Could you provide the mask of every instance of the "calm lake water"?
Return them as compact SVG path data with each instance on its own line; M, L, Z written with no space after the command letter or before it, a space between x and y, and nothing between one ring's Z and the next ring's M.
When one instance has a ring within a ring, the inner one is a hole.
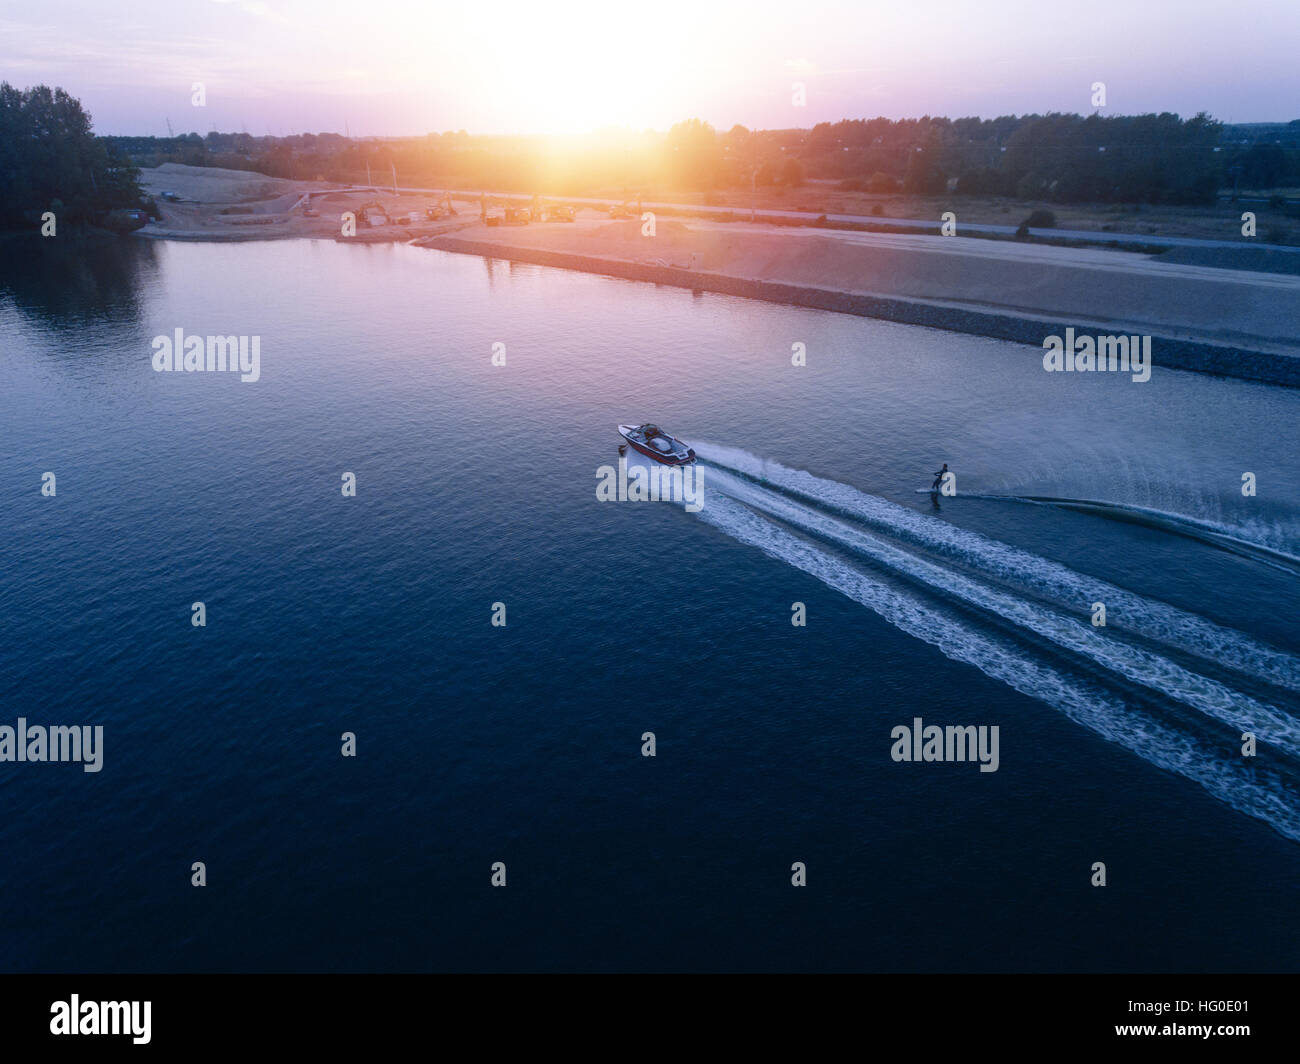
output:
M1294 970L1300 967L1300 496L1300 393L1160 369L1143 385L1115 375L1045 374L1035 348L894 324L405 247L307 242L6 247L0 252L1 723L103 725L103 771L66 764L0 763L0 965L9 970L842 969L893 970ZM597 501L598 470L617 461L615 424L654 420L698 448L705 506ZM260 337L261 377L153 371L151 341L175 332ZM919 717L927 724L999 726L1000 765L893 762L891 729ZM958 474L955 499L918 493L945 460ZM1258 734L1258 756L1241 757L1242 731ZM340 757L342 733L355 732L357 757ZM806 863L808 887L791 887L793 862ZM507 888L489 886L496 861L507 864ZM207 886L190 886L194 861L206 862ZM806 344L808 366L791 366L792 344ZM1089 885L1100 860L1109 885Z

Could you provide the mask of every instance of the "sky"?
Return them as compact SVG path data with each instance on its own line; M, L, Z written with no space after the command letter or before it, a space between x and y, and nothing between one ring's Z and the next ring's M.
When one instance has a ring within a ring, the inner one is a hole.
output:
M1300 0L999 0L875 2L868 0L657 0L653 3L387 0L346 3L312 0L0 0L0 78L16 85L57 84L82 100L101 134L166 135L168 119L176 132L246 131L256 135L330 131L362 136L401 136L460 129L487 134L583 133L610 127L665 130L683 118L701 117L716 127L788 128L858 117L980 116L1049 111L1114 114L1205 111L1227 122L1285 121L1300 117ZM1093 107L1094 83L1105 85L1105 107ZM203 84L202 106L195 106L195 83Z

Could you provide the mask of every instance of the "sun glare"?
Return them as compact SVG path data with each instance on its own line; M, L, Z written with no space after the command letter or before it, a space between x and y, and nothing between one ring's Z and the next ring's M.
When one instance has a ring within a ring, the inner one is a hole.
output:
M464 15L456 31L465 44L461 55L475 57L449 69L425 70L425 78L453 97L469 97L468 104L496 116L504 130L563 134L582 133L605 127L647 128L678 120L701 82L716 74L716 57L706 45L709 33L701 27L685 42L664 40L658 18L652 19L642 7L579 4L548 10L543 17L487 18L476 13Z

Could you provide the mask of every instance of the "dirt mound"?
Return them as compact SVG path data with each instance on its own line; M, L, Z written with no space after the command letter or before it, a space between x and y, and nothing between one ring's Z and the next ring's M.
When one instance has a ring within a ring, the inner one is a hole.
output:
M141 169L141 183L147 192L155 196L164 191L174 192L184 200L202 203L243 203L270 199L290 192L303 183L270 177L255 172L191 166L166 162L161 167Z

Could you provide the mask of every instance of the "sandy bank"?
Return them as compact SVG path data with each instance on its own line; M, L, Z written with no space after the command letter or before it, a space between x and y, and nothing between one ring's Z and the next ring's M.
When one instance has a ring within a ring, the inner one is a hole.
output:
M357 219L355 243L399 242L454 229L477 216L478 211L434 221L424 211L438 201L432 194L397 193L375 189L345 190L330 182L285 180L250 172L169 164L141 171L141 184L155 197L163 217L137 232L143 238L221 242L306 238L340 238L343 213L349 212ZM388 215L389 223L371 228L361 217L366 206L381 207ZM177 201L161 198L164 190L180 197Z

